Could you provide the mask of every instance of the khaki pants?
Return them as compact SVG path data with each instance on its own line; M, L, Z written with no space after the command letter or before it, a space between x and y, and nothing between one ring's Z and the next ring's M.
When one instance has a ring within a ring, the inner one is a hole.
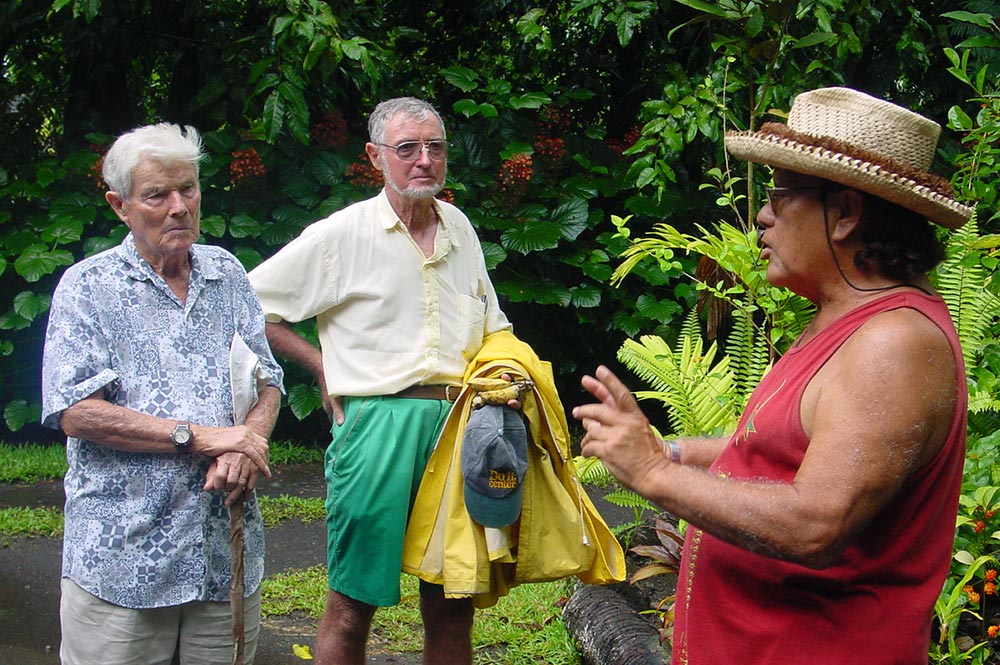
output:
M128 609L106 602L87 592L66 577L61 582L60 614L62 633L60 652L62 665L170 665L176 657L180 665L231 665L233 657L232 626L229 602L192 602L177 606L148 609ZM245 600L245 637L244 665L253 664L259 632L261 595L259 590Z

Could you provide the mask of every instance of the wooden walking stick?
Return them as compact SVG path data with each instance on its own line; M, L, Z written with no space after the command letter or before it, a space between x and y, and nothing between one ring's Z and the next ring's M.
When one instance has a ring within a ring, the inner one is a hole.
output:
M241 496L230 508L231 543L231 570L230 599L232 619L233 641L233 654L232 665L243 665L245 642L245 625L244 602L245 579L243 554L244 540L243 500Z

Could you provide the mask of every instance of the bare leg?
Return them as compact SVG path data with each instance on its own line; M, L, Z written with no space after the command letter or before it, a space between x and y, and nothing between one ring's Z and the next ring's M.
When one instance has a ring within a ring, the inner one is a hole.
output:
M424 624L425 640L423 655L423 665L471 665L472 661L471 633L474 611L471 599L445 599L442 587L420 581L421 612Z
M323 618L320 623L316 646L316 665L363 665L365 661L367 639L371 623L376 607L358 601L330 589Z

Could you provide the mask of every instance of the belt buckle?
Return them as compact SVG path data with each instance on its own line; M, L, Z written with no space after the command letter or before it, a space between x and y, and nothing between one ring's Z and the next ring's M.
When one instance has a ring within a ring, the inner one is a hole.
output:
M444 395L446 400L450 402L455 402L457 398L461 391L461 386L444 385ZM453 397L451 393L452 389L456 391Z

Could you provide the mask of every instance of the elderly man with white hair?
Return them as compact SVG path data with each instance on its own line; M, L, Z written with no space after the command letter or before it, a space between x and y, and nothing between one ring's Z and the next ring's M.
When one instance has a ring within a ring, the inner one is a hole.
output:
M230 593L230 517L226 506L244 501L246 664L253 661L258 632L264 559L263 525L253 490L260 474L268 474L268 440L279 408L282 372L268 348L260 306L239 261L221 248L198 245L201 195L198 164L203 154L198 133L192 128L161 124L141 127L118 137L104 158L105 199L130 231L121 245L85 259L66 270L54 292L45 343L43 370L43 424L66 432L68 461L61 597L61 657L63 665L206 663L229 665L234 657ZM239 425L234 408L229 354L237 337L257 356L263 377L257 401Z

